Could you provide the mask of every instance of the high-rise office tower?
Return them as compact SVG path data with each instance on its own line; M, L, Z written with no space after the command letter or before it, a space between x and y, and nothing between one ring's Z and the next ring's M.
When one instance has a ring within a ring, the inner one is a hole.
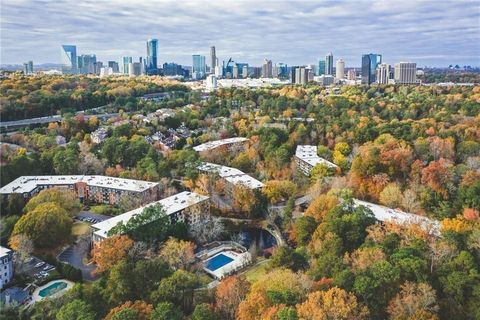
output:
M380 63L382 64L379 64L376 70L376 82L379 84L388 84L388 83L390 76L390 65L389 65L385 63Z
M24 63L24 74L27 75L32 75L34 73L33 70L33 61L29 61L29 62Z
M294 83L299 84L304 84L308 83L309 79L309 74L312 71L304 66L301 67L299 67L295 68L295 76Z
M120 63L120 73L125 74L129 74L129 63L132 63L133 61L132 57L126 56L125 56L121 58Z
M111 68L112 68L112 72L114 73L118 73L119 71L119 66L118 62L114 61L108 61L108 67Z
M394 75L395 83L404 84L411 84L416 83L416 63L406 62L402 62L395 64L395 68Z
M196 54L197 55L192 55L193 64L192 65L192 73L196 73L200 78L204 76L206 72L206 67L205 56L200 55Z
M101 69L105 66L103 66L103 62L99 61L98 60L95 64L95 74L100 75L100 73Z
M376 78L376 70L378 65L382 63L382 55L369 53L371 54L366 54L362 55L362 67L361 72L362 80L361 78L362 84L370 84L376 81L375 76Z
M235 63L232 68L232 78L235 79L239 78L239 76L238 65Z
M158 66L157 62L158 56L158 40L156 39L148 39L147 44L147 53L146 66L146 70L147 74L152 75L158 74Z
M336 62L336 78L339 79L343 79L345 75L345 62L342 60L344 59L338 59Z
M77 73L77 57L76 46L74 45L62 45L61 48L61 56L62 72L68 74L73 74Z
M272 78L272 61L267 59L266 58L262 67L262 77L265 78Z
M247 78L249 74L248 73L248 65L243 65L242 70L242 78Z
M77 62L77 66L80 74L95 74L96 56L95 54L85 54L78 56Z
M288 68L287 64L283 63L280 63L277 65L278 69L278 77L281 79L287 79L289 75L288 74Z
M333 75L333 55L330 51L330 53L326 55L325 64L325 74L329 75Z
M318 71L318 75L325 75L325 60L319 60Z
M140 62L132 62L128 64L129 68L129 76L138 76L142 75L143 71L143 64Z
M216 51L215 46L211 46L210 51L210 60L211 58L210 65L210 73L214 73L215 72L215 68L217 64Z

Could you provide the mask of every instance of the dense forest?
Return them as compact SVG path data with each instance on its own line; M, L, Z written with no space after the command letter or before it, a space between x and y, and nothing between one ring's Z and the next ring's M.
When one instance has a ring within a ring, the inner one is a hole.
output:
M215 287L206 286L210 279L191 263L195 246L201 243L198 236L177 225L173 230L129 232L110 238L92 251L92 259L97 265L98 280L77 285L61 298L43 301L26 310L6 309L1 312L5 319L277 319L480 319L480 101L480 86L343 86L337 91L311 84L278 88L217 90L206 99L177 97L139 104L139 115L158 109L173 108L176 115L163 120L146 122L133 115L122 114L116 119L103 124L94 118L72 117L44 128L29 129L4 137L3 141L22 146L16 150L2 146L2 186L21 175L48 174L102 174L161 182L164 195L187 189L205 194L220 193L225 187L194 170L200 161L205 160L237 168L265 183L263 190L256 193L244 188L234 189L232 210L212 210L212 214L227 217L264 219L277 226L286 240L286 245L277 247L254 277L248 271L225 278ZM30 233L26 216L39 219L49 211L56 215L43 226L48 230L60 224L69 229L64 213L74 210L64 196L44 196L26 203L17 197L9 197L2 205L2 233L10 235L10 244L18 245L19 234ZM36 80L41 86L28 86L25 79L19 79L21 89L9 89L11 79L2 81L2 94L9 102L7 111L43 108L49 104L31 102L42 86L50 93L56 82L75 84L71 91L84 87L103 92L97 105L109 102L108 84L89 78L49 78ZM368 207L352 205L354 197L427 217L440 222L442 227L436 231L412 223L378 222ZM309 177L299 172L293 159L296 147L301 144L318 145L318 155L338 165L339 170L333 171L321 165L316 166ZM165 151L144 139L155 132L178 128L183 123L192 133L188 138L180 139L172 150ZM201 143L234 136L250 138L244 148L199 155L191 147ZM35 251L70 241L68 230L57 236L55 245L37 237L42 232L36 231ZM130 93L168 90L130 81L122 84ZM98 145L92 142L90 134L100 126L108 126L108 137ZM301 215L294 199L307 194L312 200ZM223 226L222 239L228 239L232 226ZM284 204L282 212L269 210L271 205ZM58 136L66 137L66 145L55 143ZM123 203L118 210L123 213L129 206ZM82 109L85 104L72 105L67 107Z

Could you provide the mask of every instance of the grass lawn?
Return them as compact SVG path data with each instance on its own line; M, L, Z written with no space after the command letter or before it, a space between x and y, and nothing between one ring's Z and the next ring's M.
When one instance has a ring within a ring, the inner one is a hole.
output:
M246 277L249 282L252 283L256 282L259 278L267 273L268 260L263 260L258 264L246 271L245 274Z
M72 227L72 235L76 237L77 237L89 232L90 228L90 226L88 223L84 222L77 221L76 223L75 221Z

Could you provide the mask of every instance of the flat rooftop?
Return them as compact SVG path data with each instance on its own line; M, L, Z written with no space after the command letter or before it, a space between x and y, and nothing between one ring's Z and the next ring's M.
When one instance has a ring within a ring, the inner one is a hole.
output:
M438 234L440 227L440 222L436 220L423 216L417 215L418 214L408 213L403 211L372 203L356 199L353 199L355 206L364 206L370 209L373 213L376 219L383 222L386 221L391 221L399 223L416 223L429 230L432 229L431 233Z
M2 246L0 246L0 257L3 257L9 254L12 250Z
M233 184L240 184L246 187L251 189L255 189L260 188L264 186L264 184L258 180L246 174L240 170L235 168L229 167L207 162L203 162L198 168L200 171L209 172L214 172L218 174L222 178Z
M298 145L296 149L296 151L295 156L300 159L306 162L312 166L316 166L318 164L324 164L331 168L338 168L338 166L331 162L318 156L317 151L317 146L309 145Z
M211 150L220 146L236 143L240 143L248 140L247 138L241 137L233 137L235 138L230 138L212 141L207 142L194 147L192 148L196 151L199 152Z
M185 191L175 195L153 202L141 207L95 224L90 227L96 229L95 234L100 236L106 238L109 230L121 222L125 224L133 217L143 212L145 208L158 204L161 204L167 216L204 201L210 197L191 192Z
M158 183L139 180L128 179L113 177L94 175L54 175L52 176L23 176L16 179L0 189L0 194L23 193L32 192L38 185L71 185L79 182L83 182L90 186L102 187L128 191L141 192L158 185Z

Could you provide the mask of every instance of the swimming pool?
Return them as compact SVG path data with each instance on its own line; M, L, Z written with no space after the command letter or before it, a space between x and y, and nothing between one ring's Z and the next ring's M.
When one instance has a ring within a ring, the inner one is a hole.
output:
M206 261L205 267L210 271L214 271L234 261L235 260L221 253Z
M39 291L39 296L43 297L47 297L52 295L66 288L67 287L67 283L62 281L58 281L58 282L53 283L47 287Z

